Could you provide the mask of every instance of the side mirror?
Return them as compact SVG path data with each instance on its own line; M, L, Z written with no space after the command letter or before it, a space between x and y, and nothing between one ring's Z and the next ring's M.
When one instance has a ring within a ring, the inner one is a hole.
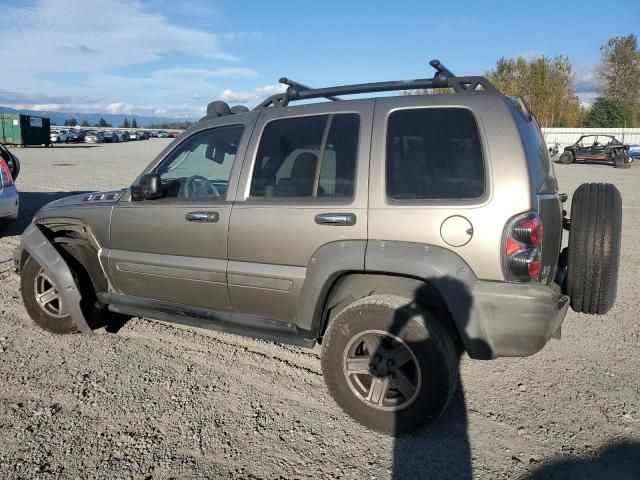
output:
M162 187L160 175L155 173L151 173L143 176L138 184L131 187L131 199L134 201L151 200L161 198L164 194L163 187Z

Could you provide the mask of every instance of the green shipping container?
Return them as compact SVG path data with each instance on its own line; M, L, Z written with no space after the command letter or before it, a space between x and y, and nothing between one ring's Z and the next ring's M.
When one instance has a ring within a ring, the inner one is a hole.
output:
M22 146L35 145L51 146L50 133L50 118L18 114L0 114L0 141L5 144Z

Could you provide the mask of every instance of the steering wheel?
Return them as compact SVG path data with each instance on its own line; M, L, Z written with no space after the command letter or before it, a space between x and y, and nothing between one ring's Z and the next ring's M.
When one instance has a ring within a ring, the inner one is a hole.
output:
M193 175L186 180L185 187L185 196L188 198L195 198L205 196L210 196L221 197L220 193L214 184L204 177L199 175Z

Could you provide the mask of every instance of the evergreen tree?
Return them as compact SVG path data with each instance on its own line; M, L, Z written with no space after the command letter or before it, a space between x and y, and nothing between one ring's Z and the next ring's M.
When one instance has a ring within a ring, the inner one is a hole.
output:
M129 122L127 118L125 118L123 123L121 127L122 128L130 128L130 126Z
M85 119L84 121L83 119L81 126L84 127L90 127L90 126L89 122Z
M632 112L622 101L600 97L596 100L585 118L584 126L591 128L609 128L628 127L632 121Z
M132 120L131 127L132 128L138 128L137 122L135 118Z

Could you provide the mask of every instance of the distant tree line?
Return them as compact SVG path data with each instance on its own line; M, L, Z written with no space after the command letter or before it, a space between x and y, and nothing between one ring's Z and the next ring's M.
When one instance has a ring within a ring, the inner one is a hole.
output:
M576 94L575 73L568 57L558 56L551 58L544 56L530 60L523 58L500 58L493 69L484 74L504 94L516 97L522 97L527 103L542 127L633 127L640 126L640 52L636 35L631 34L623 37L613 37L601 47L601 60L594 70L599 95L590 107L583 106ZM451 93L450 89L415 90L407 94L430 94Z
M147 128L156 129L171 129L184 130L188 128L194 124L190 121L183 121L181 122L177 121L175 122L163 122L161 123L148 125Z

